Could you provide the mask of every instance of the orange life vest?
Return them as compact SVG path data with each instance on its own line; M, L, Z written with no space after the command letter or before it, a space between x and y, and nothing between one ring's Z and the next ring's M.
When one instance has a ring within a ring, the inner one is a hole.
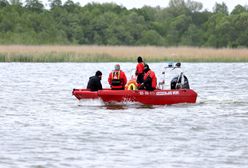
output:
M111 88L114 89L123 89L123 85L121 79L120 80L120 75L121 71L113 71L112 74Z

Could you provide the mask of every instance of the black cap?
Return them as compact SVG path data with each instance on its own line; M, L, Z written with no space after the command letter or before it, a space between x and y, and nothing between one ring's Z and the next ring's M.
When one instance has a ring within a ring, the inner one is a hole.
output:
M137 59L137 61L140 62L138 63L143 62L142 57L140 55Z
M177 62L176 65L176 67L180 68L181 67L181 63L179 62Z
M101 76L102 74L102 72L100 71L96 71L95 76Z
M150 69L148 64L145 64L144 67L144 72L148 72Z

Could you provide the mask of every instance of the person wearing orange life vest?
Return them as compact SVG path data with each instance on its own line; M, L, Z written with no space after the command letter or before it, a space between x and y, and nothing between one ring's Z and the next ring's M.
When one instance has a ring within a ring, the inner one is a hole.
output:
M152 91L156 89L157 83L157 79L155 73L151 70L147 64L145 64L144 67L144 71L145 73L144 78L144 82L141 84L140 89L144 89L150 91Z
M142 82L143 84L144 72L144 63L142 59L143 58L139 56L137 59L138 65L137 63L135 75L137 76L137 80L136 81L139 86Z
M127 82L127 79L125 73L121 70L120 69L120 65L118 64L115 65L115 70L114 70L109 74L108 81L110 85L111 89L116 90L124 90L125 86Z

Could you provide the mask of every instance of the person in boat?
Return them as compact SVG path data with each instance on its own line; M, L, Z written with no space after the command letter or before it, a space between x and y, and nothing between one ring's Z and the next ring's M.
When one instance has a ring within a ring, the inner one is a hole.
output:
M142 82L143 84L144 72L144 63L142 59L143 58L139 56L137 59L138 65L137 63L135 75L137 76L137 80L136 81L139 86Z
M144 81L141 85L139 89L143 90L141 89L143 89L151 91L155 90L157 85L157 79L155 73L150 69L148 64L145 64L144 67L144 77L143 79Z
M126 83L127 83L127 79L125 73L120 69L120 65L118 64L116 64L115 67L115 69L109 74L108 81L112 90L124 90Z
M102 79L102 72L100 71L96 71L95 76L90 77L87 85L87 89L92 90L90 91L95 91L102 90L101 77Z
M171 83L171 89L190 89L189 82L188 78L187 78L181 70L180 67L181 69L181 64L182 63L178 62L173 69L174 70L179 69L179 71L177 71L177 75L176 76L172 78Z

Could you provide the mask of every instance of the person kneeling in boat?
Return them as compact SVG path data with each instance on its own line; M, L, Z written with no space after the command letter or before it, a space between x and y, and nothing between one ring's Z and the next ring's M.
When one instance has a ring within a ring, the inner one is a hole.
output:
M95 91L102 90L101 77L102 79L102 73L101 71L97 71L95 74L95 76L90 77L87 85L87 89L92 90L90 91Z
M115 70L112 71L109 75L108 81L112 90L124 90L125 86L127 82L127 79L125 73L121 70L120 69L120 65L118 64L115 65Z
M151 70L147 64L144 65L144 70L145 74L144 77L144 81L139 88L140 90L144 89L150 91L152 91L156 89L157 83L157 79L155 73Z

